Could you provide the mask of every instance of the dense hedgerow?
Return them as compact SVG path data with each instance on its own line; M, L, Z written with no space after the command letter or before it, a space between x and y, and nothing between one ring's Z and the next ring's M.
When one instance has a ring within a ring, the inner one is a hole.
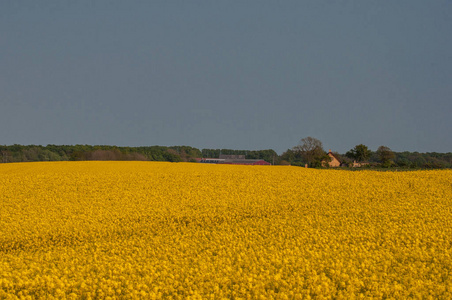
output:
M452 298L452 171L378 172L372 171L352 172L333 170L317 170L291 167L243 166L142 162L61 162L49 163L0 164L0 299L132 299L136 298L193 299L285 299L420 298Z

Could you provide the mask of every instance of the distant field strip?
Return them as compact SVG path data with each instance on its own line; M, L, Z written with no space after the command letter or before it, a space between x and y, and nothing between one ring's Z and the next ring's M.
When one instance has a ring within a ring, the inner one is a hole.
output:
M51 162L35 163L0 164L0 299L161 299L320 299L383 298L452 299L452 170L395 172L319 170L294 167L213 165L189 163L123 162Z

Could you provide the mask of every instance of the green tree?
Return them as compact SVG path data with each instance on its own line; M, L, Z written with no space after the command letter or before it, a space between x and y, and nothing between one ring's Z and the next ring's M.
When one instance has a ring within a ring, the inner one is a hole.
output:
M395 162L391 161L394 159L395 155L393 151L388 147L384 146L380 146L377 150L377 155L380 161L384 167L389 167Z
M372 153L371 149L370 151L367 146L362 144L358 144L360 145L357 145L352 149L345 154L346 157L353 159L359 162L363 162L368 160L370 157Z

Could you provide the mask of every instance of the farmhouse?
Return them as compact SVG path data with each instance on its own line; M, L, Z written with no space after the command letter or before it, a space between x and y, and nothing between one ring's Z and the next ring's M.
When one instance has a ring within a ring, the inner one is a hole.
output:
M324 161L322 162L323 166L326 166L327 163L329 167L339 167L341 166L341 162L337 156L331 151L331 148L328 153L329 158L330 156L330 161L328 162Z
M330 156L330 160L329 162L323 161L322 164L325 168L328 164L329 167L336 167L347 166L347 163L343 163L330 149L328 153L329 158ZM353 164L349 166L354 167L362 167L370 164L366 162L359 162L353 161Z

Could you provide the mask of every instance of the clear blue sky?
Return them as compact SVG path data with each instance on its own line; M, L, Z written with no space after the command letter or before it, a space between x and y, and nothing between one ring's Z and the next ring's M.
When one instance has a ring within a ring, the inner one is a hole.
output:
M452 1L399 0L395 1L206 1L106 1L89 0L21 1L5 0L0 3L0 144L79 144L131 146L150 145L187 145L199 148L275 149L279 154L297 144L301 138L312 136L321 140L325 148L344 153L362 142L374 151L382 144L396 151L452 152Z

